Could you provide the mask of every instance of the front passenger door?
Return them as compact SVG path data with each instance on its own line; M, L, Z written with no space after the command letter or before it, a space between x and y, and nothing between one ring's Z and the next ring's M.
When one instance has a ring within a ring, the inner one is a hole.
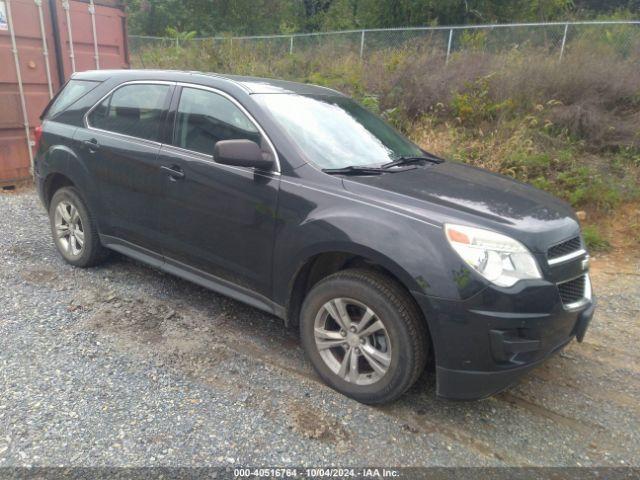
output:
M212 153L217 140L249 139L262 146L264 155L276 156L258 127L233 100L222 93L194 86L182 87L176 109L173 145L162 145L159 160L164 173L160 221L165 261L183 268L187 266L197 274L208 274L269 298L271 293L271 264L279 183L278 172L256 170L252 168L223 165L214 162Z

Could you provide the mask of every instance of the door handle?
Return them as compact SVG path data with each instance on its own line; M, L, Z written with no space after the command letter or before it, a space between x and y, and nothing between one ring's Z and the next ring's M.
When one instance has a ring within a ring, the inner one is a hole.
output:
M98 150L100 146L96 139L93 139L89 140L85 140L82 142L84 146L86 146L90 152L94 152Z
M185 174L184 171L178 166L174 165L170 167L166 166L161 166L160 169L166 173L173 180L180 180L185 178Z

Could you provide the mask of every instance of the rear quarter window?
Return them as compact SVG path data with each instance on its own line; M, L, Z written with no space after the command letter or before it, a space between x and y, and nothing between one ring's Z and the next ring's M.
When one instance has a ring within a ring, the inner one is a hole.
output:
M59 114L67 109L71 105L95 88L100 84L100 82L85 80L70 80L46 108L42 117L48 119L52 119Z

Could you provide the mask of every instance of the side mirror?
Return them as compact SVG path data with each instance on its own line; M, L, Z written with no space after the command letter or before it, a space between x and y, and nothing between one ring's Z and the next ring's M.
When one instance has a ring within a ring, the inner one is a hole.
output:
M222 140L215 143L213 156L214 161L221 164L245 167L252 167L264 170L270 170L273 165L273 159L265 158L261 149L258 144L250 140L242 139L236 140Z

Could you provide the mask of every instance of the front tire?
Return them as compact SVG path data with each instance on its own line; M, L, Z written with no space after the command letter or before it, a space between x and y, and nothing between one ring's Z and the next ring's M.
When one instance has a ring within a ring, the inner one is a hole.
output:
M63 187L55 192L50 202L49 215L52 235L57 249L66 262L77 267L91 267L100 263L107 257L107 251L100 242L94 220L76 188L72 187Z
M313 287L306 297L301 310L300 331L302 344L318 375L332 388L362 403L377 404L388 402L396 399L415 383L425 366L429 343L424 321L414 302L404 290L388 277L378 272L358 269L348 269L326 277Z

